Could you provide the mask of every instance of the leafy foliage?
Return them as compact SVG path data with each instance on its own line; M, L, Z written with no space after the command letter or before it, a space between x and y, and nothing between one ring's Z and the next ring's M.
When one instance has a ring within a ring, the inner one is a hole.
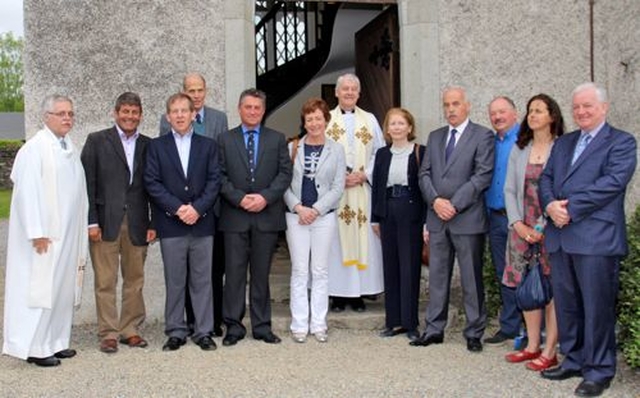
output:
M501 305L500 282L496 274L495 266L493 264L489 245L487 242L483 255L483 280L485 291L485 304L488 317L492 319L498 316Z
M5 219L9 217L10 202L11 198L12 191L10 190L0 190L0 219Z
M622 261L620 269L620 285L617 308L619 332L618 341L627 362L632 368L640 368L640 206L638 206L633 216L628 222L627 227L629 250L629 255Z
M23 38L15 38L11 32L0 34L0 112L24 112L23 81L23 66L22 62Z

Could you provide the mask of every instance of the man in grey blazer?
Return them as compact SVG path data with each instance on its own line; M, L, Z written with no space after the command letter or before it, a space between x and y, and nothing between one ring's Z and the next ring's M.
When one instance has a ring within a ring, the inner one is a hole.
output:
M250 272L250 309L252 332L254 339L274 344L282 340L272 332L269 281L270 267L279 232L286 229L284 194L292 180L292 166L284 135L261 125L266 107L266 94L254 88L241 92L238 107L241 120L241 125L219 136L221 170L222 174L220 228L224 233L226 255L225 266L225 282L223 304L223 316L227 331L222 345L232 346L245 337L246 330L242 322L245 312L247 268Z
M467 349L472 352L482 352L481 340L486 324L486 314L482 276L482 260L485 234L489 228L483 194L491 182L494 160L494 137L490 130L469 120L470 105L463 88L451 87L443 91L443 110L449 125L429 133L427 151L419 175L420 186L424 199L428 206L427 219L427 229L429 233L430 256L429 281L429 301L426 314L426 330L420 338L410 343L414 346L425 346L442 343L448 315L450 284L455 256L459 263L466 319L464 334L467 340Z
M183 93L190 97L196 110L196 114L193 124L194 133L208 137L217 141L219 135L228 130L228 121L225 113L205 105L207 90L205 78L199 73L192 72L184 76L183 83ZM216 231L214 238L214 246L212 275L214 312L214 336L222 337L222 298L224 267L224 251L223 236L220 231ZM190 296L187 291L185 306L187 323L193 326L194 319ZM171 132L171 126L163 114L160 119L160 125L159 136ZM220 205L215 205L216 215Z

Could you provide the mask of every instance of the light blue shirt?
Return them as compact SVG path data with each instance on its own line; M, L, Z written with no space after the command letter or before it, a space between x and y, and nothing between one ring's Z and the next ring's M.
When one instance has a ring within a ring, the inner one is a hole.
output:
M258 126L254 129L250 129L243 124L241 126L243 132L243 136L245 147L246 148L247 146L249 134L247 132L252 130L255 131L254 136L254 165L258 166L257 165L257 157L259 145L260 130L261 126Z
M189 158L191 145L191 141L193 134L193 130L189 131L188 133L183 136L179 134L172 129L172 133L176 146L179 156L181 164L185 177L187 177L188 166L189 162Z
M137 131L129 137L122 131L120 127L116 123L116 128L122 144L130 174L130 178L129 183L132 184L134 165L134 158L137 138L139 137L139 132Z
M502 139L496 132L495 137L495 154L494 167L491 185L485 194L485 199L488 209L501 210L505 208L504 191L508 162L510 153L515 142L516 142L520 126L517 122L512 128L508 130Z

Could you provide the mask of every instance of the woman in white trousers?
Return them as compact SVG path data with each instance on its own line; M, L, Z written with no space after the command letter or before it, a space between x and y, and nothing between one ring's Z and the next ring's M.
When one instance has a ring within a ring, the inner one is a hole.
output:
M292 266L290 303L292 318L291 327L292 337L295 342L304 343L308 333L313 334L318 342L326 342L328 338L326 318L328 307L328 255L332 241L338 232L336 215L335 211L344 189L346 168L345 154L342 146L324 135L330 117L329 108L323 100L318 98L310 98L302 107L301 116L306 135L302 138L294 140L288 145L293 163L293 177L291 185L284 196L288 211L286 215L287 227L286 235L290 253ZM312 294L309 301L309 286Z

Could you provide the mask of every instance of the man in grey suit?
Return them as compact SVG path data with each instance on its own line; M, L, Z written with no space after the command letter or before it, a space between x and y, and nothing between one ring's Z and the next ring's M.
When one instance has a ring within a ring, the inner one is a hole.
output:
M228 130L228 121L225 113L205 105L207 90L206 81L201 74L193 72L184 76L183 83L183 93L190 97L196 110L196 114L193 124L194 133L208 137L217 141L219 135ZM214 313L214 336L222 337L222 300L224 265L224 253L223 234L217 230L214 237L214 248L212 274ZM187 322L192 329L194 318L190 295L188 291L185 300L185 306ZM160 136L171 131L171 126L163 114L160 120ZM216 213L219 206L216 206Z
M118 349L118 341L131 347L146 347L147 343L137 332L145 317L145 306L142 292L144 280L144 266L147 250L147 244L155 239L155 231L150 224L149 209L149 199L144 187L143 177L147 147L150 138L140 134L138 129L142 116L142 105L139 95L126 91L117 98L114 112L115 126L107 129L89 134L82 151L81 157L86 177L89 202L89 226L90 252L95 275L95 297L98 321L98 333L100 340L100 350L105 353L115 353ZM120 270L122 274L122 302L120 317L116 303L118 274Z
M246 330L242 322L244 316L247 278L247 267L250 271L250 309L252 332L254 339L274 344L282 340L272 332L269 281L270 267L279 232L286 229L284 195L292 180L292 166L284 134L260 125L266 109L266 95L257 89L247 89L240 96L238 108L242 124L219 137L221 168L222 172L220 230L224 232L226 256L225 267L226 275L223 304L223 316L227 331L222 345L233 346L246 335Z
M420 187L428 207L427 222L430 249L429 288L429 300L426 316L426 330L420 338L410 343L414 346L425 346L442 343L448 315L450 284L455 257L458 257L466 318L464 334L467 340L467 349L472 352L482 352L481 340L486 324L486 314L482 276L482 260L485 234L488 226L483 194L491 182L494 160L494 137L490 130L469 120L470 105L463 88L451 87L443 91L443 103L444 113L449 125L431 132L428 139L427 150L419 175Z

